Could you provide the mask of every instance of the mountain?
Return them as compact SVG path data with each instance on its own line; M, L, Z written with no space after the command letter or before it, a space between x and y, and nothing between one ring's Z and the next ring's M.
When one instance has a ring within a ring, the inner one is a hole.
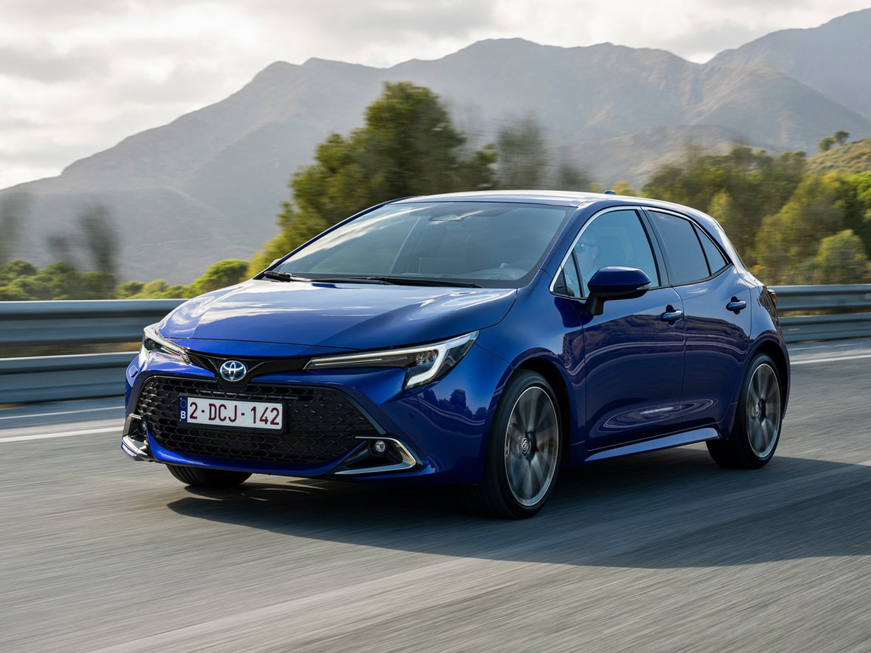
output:
M838 17L819 27L807 29L789 29L771 33L735 49L723 51L710 62L715 65L737 68L766 67L783 73L826 94L840 103L871 119L871 78L866 69L871 57L871 7Z
M346 132L362 123L363 109L377 97L384 81L407 80L430 87L444 98L458 123L483 145L509 120L534 113L546 129L555 157L566 157L584 166L596 180L608 185L624 177L639 184L659 165L679 157L690 141L720 151L736 140L773 150L812 149L822 137L844 128L855 137L871 136L871 121L803 83L772 69L693 64L665 51L608 45L566 48L540 45L519 39L482 41L436 61L411 60L386 69L315 59L296 65L280 62L270 65L239 91L224 100L188 114L164 126L131 136L112 148L71 164L61 175L16 186L3 192L29 194L31 210L19 256L43 265L52 259L45 245L45 235L73 228L74 214L84 205L101 202L114 214L120 236L124 279L164 278L171 282L188 282L217 259L250 256L276 232L275 215L289 195L286 183L293 172L311 160L315 146L331 131Z
M869 138L834 147L828 151L814 155L808 159L808 166L810 170L823 173L828 172L858 173L871 171L871 138Z

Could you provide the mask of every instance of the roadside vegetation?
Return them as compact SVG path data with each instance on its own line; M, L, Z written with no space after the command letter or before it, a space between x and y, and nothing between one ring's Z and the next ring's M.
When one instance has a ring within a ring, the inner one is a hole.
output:
M333 224L367 207L393 198L444 192L506 188L580 190L600 190L589 174L554 155L535 117L523 117L502 126L492 144L472 146L469 137L455 125L447 108L431 90L405 82L386 84L382 95L366 109L364 125L346 135L332 134L317 148L314 162L293 174L289 182L290 196L278 216L278 233L250 260L220 260L190 285L169 285L163 280L117 282L116 242L110 215L101 206L83 207L71 232L53 234L45 244L57 261L40 269L26 261L13 259L16 243L26 225L26 199L8 199L0 205L0 300L131 298L185 298L238 283ZM688 146L684 163L661 168L638 191L621 181L613 187L620 194L658 198L691 206L711 214L720 221L748 266L767 284L822 284L871 282L871 139L848 144L849 133L841 131L821 140L818 154L810 158L802 151L775 155L737 144L729 154L709 155Z

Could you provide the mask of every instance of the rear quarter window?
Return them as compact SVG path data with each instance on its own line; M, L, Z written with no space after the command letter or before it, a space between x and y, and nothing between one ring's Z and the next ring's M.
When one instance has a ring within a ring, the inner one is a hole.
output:
M710 237L706 234L704 230L700 228L696 225L696 232L701 243L708 264L710 275L715 274L727 266L728 262L720 250Z
M668 257L670 278L671 283L677 285L695 282L706 278L711 275L705 254L694 225L688 220L676 216L655 211L650 211L651 216L663 241Z

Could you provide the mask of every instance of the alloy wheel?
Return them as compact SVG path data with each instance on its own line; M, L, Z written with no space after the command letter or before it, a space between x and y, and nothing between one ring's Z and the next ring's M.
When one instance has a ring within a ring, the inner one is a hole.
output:
M780 387L775 371L769 364L763 363L756 368L751 379L747 395L745 408L749 443L754 453L760 458L765 458L769 455L776 445L780 430L782 410Z
M549 394L541 386L532 386L522 392L512 410L506 434L504 451L505 467L509 487L515 499L521 504L528 507L535 506L547 493L554 479L559 461L559 428L556 408Z

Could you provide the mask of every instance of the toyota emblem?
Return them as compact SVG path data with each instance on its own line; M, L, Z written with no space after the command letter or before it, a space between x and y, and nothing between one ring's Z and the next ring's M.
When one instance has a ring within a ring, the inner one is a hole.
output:
M227 381L234 382L241 380L247 372L247 369L244 363L236 360L230 360L223 363L220 368L221 377Z

